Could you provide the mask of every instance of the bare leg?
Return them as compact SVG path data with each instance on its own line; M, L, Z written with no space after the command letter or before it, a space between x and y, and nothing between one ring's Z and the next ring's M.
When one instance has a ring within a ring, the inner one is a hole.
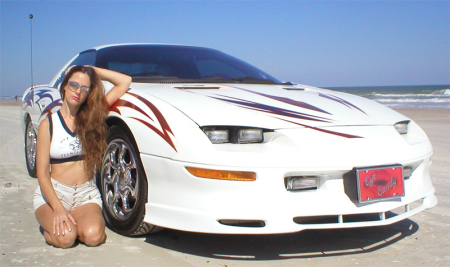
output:
M70 224L72 230L70 233L67 227L65 233L66 234L62 235L53 234L53 211L48 204L44 204L37 209L35 215L39 223L44 230L43 233L45 239L47 243L56 247L63 248L68 248L72 246L75 242L77 238L77 227L70 222L65 222Z
M72 211L70 213L76 221L78 230L78 239L86 245L89 246L97 246L105 242L106 238L105 227L105 222L103 217L101 207L97 204L93 203L90 203L79 206Z

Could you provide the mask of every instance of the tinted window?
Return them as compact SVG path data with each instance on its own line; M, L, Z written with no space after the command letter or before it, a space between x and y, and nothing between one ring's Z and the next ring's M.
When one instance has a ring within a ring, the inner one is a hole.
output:
M88 65L95 66L96 52L95 50L89 50L79 54L68 66L77 65ZM65 74L65 70L64 70L55 82L53 87L58 88L60 84L64 78Z
M245 73L234 68L222 62L215 59L205 59L203 60L198 60L195 62L196 66L199 71L201 78L215 77L216 76L225 78L238 77L245 77Z
M96 66L113 70L124 73L133 77L145 78L150 82L158 82L162 79L177 82L193 80L197 82L228 82L232 81L237 82L236 79L243 83L243 78L252 78L251 83L265 82L276 83L281 83L277 79L245 62L216 50L204 48L181 46L159 45L127 45L123 46L109 47L97 51L97 59Z
M69 65L88 65L95 66L96 52L95 50L90 50L80 53L78 57L74 59L74 61Z

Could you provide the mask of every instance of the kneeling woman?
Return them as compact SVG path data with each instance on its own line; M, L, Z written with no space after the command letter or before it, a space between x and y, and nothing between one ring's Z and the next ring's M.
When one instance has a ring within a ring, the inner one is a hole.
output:
M67 72L60 89L63 102L61 109L41 122L37 142L37 152L36 165L39 185L35 192L34 200L35 215L42 228L46 242L56 247L65 248L71 247L77 239L88 246L97 246L106 240L105 223L102 214L102 201L94 180L94 171L101 166L102 155L106 146L106 132L105 117L110 106L128 90L132 78L123 74L108 70L89 66L72 66ZM101 79L111 82L114 86L106 95L102 84Z

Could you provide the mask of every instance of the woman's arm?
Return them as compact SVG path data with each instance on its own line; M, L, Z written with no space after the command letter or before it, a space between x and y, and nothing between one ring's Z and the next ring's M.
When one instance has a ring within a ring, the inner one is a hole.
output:
M51 181L50 170L50 144L51 140L49 126L49 119L47 118L40 123L37 139L36 150L36 163L38 182L42 192L51 208L54 210L53 227L53 234L65 234L64 222L66 224L68 231L72 230L68 221L70 220L75 226L76 224L74 219L64 207L56 194Z
M117 72L97 67L92 67L95 69L102 79L112 83L115 86L106 94L105 98L109 106L112 106L120 97L124 95L129 88L132 79L130 76Z

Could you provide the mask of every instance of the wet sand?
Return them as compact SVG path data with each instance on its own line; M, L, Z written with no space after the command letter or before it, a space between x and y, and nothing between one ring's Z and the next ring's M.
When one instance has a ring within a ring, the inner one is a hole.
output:
M105 245L91 249L82 244L70 249L59 249L46 245L35 220L31 201L33 193L37 185L37 180L28 176L25 164L23 148L23 134L20 123L20 107L13 102L6 103L2 102L0 106L0 224L0 266L172 266L299 266L445 266L450 266L450 256L448 252L450 245L450 142L450 110L398 110L422 126L429 136L434 148L433 162L431 172L439 203L436 207L389 226L338 230L313 230L281 235L214 235L165 230L156 234L132 238L124 237L107 230L108 239Z

